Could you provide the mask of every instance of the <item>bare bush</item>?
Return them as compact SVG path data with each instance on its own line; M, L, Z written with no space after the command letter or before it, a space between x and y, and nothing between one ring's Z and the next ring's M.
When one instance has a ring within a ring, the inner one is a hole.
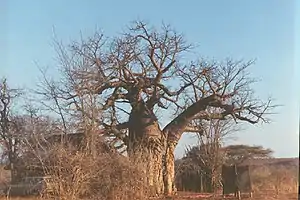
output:
M117 153L104 148L98 148L98 155L94 156L91 152L85 149L79 149L72 145L67 145L59 143L50 147L48 145L48 155L42 155L37 152L34 152L39 161L39 163L27 161L27 165L33 167L34 165L37 172L37 168L42 168L44 175L51 177L51 183L48 185L52 188L44 188L43 197L58 197L63 200L88 199L110 200L133 199L147 199L147 188L143 177L145 177L140 170L138 166L130 162L128 158ZM36 158L31 158L32 161Z
M9 171L4 169L4 166L6 165L0 165L0 190L2 190L6 188L10 181L11 177L11 176Z
M293 193L297 193L298 187L297 189L298 183L297 170L298 166L289 166L281 165L277 166L267 165L263 165L259 166L253 166L251 172L251 178L253 185L253 189L255 193L265 193L270 192L274 193L274 191L277 195L282 194Z

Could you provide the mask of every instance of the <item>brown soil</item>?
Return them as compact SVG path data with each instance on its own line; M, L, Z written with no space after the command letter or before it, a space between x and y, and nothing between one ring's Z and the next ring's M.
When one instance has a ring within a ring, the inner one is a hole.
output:
M175 196L166 198L164 199L169 200L189 200L187 199L196 200L222 200L237 199L236 197L232 196L227 196L224 198L223 199L222 195L216 195L215 197L211 194L206 194L181 192ZM278 195L270 193L254 193L252 198L250 198L248 194L242 194L242 200L288 200L297 200L298 198L298 194L292 194L294 193L286 194L280 194Z

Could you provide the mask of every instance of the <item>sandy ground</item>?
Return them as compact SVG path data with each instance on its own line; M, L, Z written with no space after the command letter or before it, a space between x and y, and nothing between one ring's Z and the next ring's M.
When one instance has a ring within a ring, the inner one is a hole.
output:
M272 194L253 194L253 196L251 199L248 194L242 194L242 200L246 199L250 200L298 200L298 194L278 194L280 195ZM178 194L178 195L174 197L168 198L166 199L175 200L184 200L188 199L201 200L213 200L232 199L237 199L236 197L232 196L228 196L224 198L223 197L222 195L218 195L214 197L213 195L209 194Z

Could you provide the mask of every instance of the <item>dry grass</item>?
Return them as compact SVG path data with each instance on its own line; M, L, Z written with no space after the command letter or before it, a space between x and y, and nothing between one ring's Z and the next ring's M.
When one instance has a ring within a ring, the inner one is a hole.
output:
M55 168L51 167L45 167L46 172L53 177L54 182L53 187L55 191L55 194L59 196L61 200L91 199L96 200L125 200L129 199L144 200L147 196L147 188L144 181L144 177L138 166L119 154L110 152L98 152L96 156L94 156L87 151L76 151L63 147L57 147L52 150L52 161Z
M298 198L298 194L285 194L279 195L271 194L265 195L267 194L258 194L252 198L242 197L243 200L297 200ZM193 194L195 195L185 196L178 196L170 198L158 199L156 200L185 200L189 199L198 200L224 200L224 198L220 197L206 197L203 194L201 198L199 194ZM36 197L11 197L13 198L9 198L9 200L40 200L40 198ZM237 199L233 197L229 197L225 199L233 199L231 200ZM0 198L0 200L7 200L7 198L3 197L4 198Z
M0 165L0 190L4 188L9 183L10 179L10 171L6 170L4 170L5 165Z
M227 200L234 200L238 199L232 196L224 198L223 199L222 195L218 195L214 197L212 194L207 194L201 193L203 194L198 193L184 192L179 192L176 196L167 198L162 198L158 200ZM283 194L279 195L273 194L255 194L251 199L250 197L246 195L242 195L242 200L294 200L298 199L298 194L295 194L292 193L288 194Z
M52 194L46 193L43 194L42 199L53 199L55 197L59 197L60 200L75 200L80 199L89 200L130 200L134 199L139 200L146 200L148 195L148 190L145 183L144 178L139 166L137 164L130 162L128 158L116 153L103 151L100 148L95 156L87 150L77 150L72 147L67 147L60 145L52 147L46 158L39 157L41 167L46 175L50 175L53 180L51 184L53 192ZM26 199L41 199L40 197L10 197L5 199L21 200Z
M255 193L272 193L277 195L282 194L288 194L292 193L296 194L298 191L298 166L294 165L273 165L266 166L268 165L261 165L263 166L258 166L253 168L251 171L251 177L253 185L253 189Z

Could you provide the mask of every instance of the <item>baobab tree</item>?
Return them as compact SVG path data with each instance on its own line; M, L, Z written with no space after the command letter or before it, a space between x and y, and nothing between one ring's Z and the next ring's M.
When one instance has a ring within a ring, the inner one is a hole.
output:
M183 36L169 26L163 25L158 30L141 21L137 21L124 33L117 37L111 39L98 32L92 37L73 43L66 48L60 43L56 43L64 78L57 83L56 96L66 101L69 108L75 108L77 112L85 112L78 100L90 95L97 97L97 103L101 106L102 114L97 120L98 126L105 130L109 137L113 137L118 145L125 145L129 158L144 165L144 169L148 175L147 180L149 185L158 194L165 192L171 195L174 184L174 150L183 133L196 132L202 131L193 125L195 120L228 119L250 123L267 122L265 116L273 106L270 99L261 101L255 97L251 85L255 80L250 77L247 71L248 67L252 65L253 61L245 62L228 59L222 62L199 59L195 61L184 61L192 46L185 41ZM164 127L160 126L156 112L168 114L164 110L173 115L173 119ZM89 117L89 112L84 114Z

